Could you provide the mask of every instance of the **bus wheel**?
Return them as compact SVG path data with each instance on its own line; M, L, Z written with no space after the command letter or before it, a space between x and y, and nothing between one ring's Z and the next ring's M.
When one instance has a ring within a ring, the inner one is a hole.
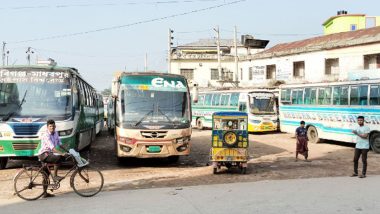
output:
M317 129L313 126L309 126L311 127L308 127L307 132L307 136L309 140L309 142L313 143L317 143L320 142L320 138L319 140Z
M202 119L200 118L199 117L196 121L197 129L199 130L203 130L204 126L203 125Z
M176 155L178 156L170 156L168 157L168 161L171 163L177 163L179 161L179 157L181 156Z
M377 153L380 153L380 133L375 133L371 135L370 138L370 144L373 151Z
M1 157L0 160L0 169L5 169L8 161L8 157Z

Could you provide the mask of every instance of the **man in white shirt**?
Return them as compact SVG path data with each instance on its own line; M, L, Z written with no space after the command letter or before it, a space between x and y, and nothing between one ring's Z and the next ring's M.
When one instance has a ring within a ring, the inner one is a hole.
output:
M366 176L367 164L367 156L369 149L369 137L370 129L369 127L364 125L364 117L359 115L357 119L358 125L354 130L351 131L356 135L356 142L354 158L354 173L352 177L358 176L358 163L360 156L362 156L362 160L363 166L362 174L358 177L361 178L365 178Z

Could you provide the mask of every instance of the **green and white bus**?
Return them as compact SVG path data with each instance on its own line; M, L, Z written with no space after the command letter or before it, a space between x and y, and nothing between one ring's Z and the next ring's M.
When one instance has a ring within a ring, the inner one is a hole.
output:
M90 144L95 138L96 130L97 113L96 92L93 87L84 80L75 68L51 66L13 66L9 67L0 67L0 169L5 168L9 158L28 157L36 156L40 147L40 136L46 129L46 120L51 119L56 121L57 130L61 139L63 144L75 149L82 150L89 148Z
M239 111L248 113L248 132L257 132L278 131L278 117L276 105L276 97L273 91L268 90L254 89L245 90L240 90L205 91L203 92L199 92L198 97L198 101L192 103L192 117L193 125L199 129L208 128L212 128L212 115L214 112L225 111Z
M96 134L99 134L102 130L104 126L105 109L104 106L103 97L99 92L96 96L97 111L97 115L96 128Z
M191 125L191 105L189 89L186 79L180 75L157 73L134 73L125 72L117 74L113 82L112 91L112 95L117 99L114 99L113 108L115 108L115 132L117 157L121 160L125 157L150 158L162 158L167 157L173 161L178 160L179 156L185 155L189 155L190 151ZM108 113L108 119L112 115Z

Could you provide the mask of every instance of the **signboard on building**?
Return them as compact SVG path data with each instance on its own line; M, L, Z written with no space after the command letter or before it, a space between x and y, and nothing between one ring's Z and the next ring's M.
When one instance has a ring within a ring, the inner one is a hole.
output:
M265 66L253 66L252 69L253 74L252 72L253 79L252 77L253 84L254 83L263 83L265 80Z
M288 65L284 65L282 66L278 66L276 72L276 80L288 80L293 76L292 73L292 66Z

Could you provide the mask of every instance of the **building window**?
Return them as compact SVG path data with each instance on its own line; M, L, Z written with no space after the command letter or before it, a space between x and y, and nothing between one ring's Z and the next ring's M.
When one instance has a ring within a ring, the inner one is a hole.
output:
M297 62L293 62L293 76L296 77L303 77L306 75L304 74L305 68L305 62L303 61L299 61Z
M253 78L253 67L249 67L249 80L252 80Z
M328 75L339 75L339 58L332 58L328 59L325 59L325 74Z
M364 69L376 69L380 68L380 54L373 54L369 55L364 55Z
M351 24L350 26L350 30L353 31L357 30L357 25L355 24Z
M369 28L376 27L376 17L366 17L366 28Z
M276 75L276 65L267 65L266 68L266 79L275 79Z
M193 80L194 78L194 69L180 69L180 74L184 76L187 80Z
M219 73L218 69L211 69L211 80L219 80Z

